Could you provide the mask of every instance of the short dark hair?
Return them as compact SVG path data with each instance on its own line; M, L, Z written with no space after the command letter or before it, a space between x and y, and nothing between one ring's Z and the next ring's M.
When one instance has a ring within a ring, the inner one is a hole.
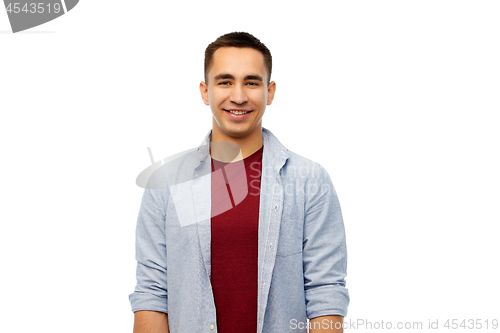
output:
M268 48L258 39L252 35L246 32L233 32L221 36L213 42L209 44L205 51L204 72L205 82L207 82L207 76L209 68L210 67L213 55L218 48L225 47L251 48L261 52L263 54L265 63L268 73L268 83L269 85L272 69L272 57Z

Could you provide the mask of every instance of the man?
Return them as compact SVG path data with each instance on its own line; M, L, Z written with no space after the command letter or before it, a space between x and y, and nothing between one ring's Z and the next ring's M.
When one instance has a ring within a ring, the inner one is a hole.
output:
M157 169L150 178L145 190L138 219L136 236L137 284L134 292L129 296L135 316L134 333L166 332L177 333L183 332L255 333L308 332L339 332L350 299L345 284L347 257L344 227L339 202L327 171L318 164L287 150L269 130L262 127L262 118L266 108L274 99L276 84L271 81L272 57L266 46L251 34L234 32L220 37L207 47L205 54L205 81L200 83L201 96L205 104L210 106L213 116L212 128L199 148L186 153Z

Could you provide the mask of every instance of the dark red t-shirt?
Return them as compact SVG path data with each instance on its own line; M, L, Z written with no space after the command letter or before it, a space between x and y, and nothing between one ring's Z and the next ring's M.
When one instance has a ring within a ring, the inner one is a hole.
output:
M212 159L212 212L224 212L211 218L211 283L215 301L217 320L217 328L219 333L255 333L257 329L258 234L260 187L262 164L263 147L243 160L246 177L246 185L242 178L243 164L238 167L231 169L231 165ZM242 196L245 192L244 186L248 186L248 193L242 200ZM222 167L223 173L219 172L217 177L214 172Z

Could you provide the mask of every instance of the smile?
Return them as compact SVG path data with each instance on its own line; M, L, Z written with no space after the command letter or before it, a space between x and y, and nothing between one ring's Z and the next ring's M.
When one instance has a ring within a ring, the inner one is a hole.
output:
M225 110L224 108L224 111L237 115L242 115L250 112L252 111L243 111L229 110Z

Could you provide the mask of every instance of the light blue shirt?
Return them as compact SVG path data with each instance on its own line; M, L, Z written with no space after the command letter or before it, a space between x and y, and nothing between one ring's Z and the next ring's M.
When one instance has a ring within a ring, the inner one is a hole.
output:
M258 256L258 290L257 333L306 332L305 321L319 316L330 315L346 316L349 302L349 296L345 281L347 265L347 255L344 225L338 198L327 171L319 164L287 150L268 129L263 128L263 150L259 215ZM133 293L129 295L132 311L149 310L168 313L170 333L197 332L217 333L216 310L211 284L211 230L210 226L211 202L211 161L209 150L212 132L210 130L201 145L156 169L148 179L138 216L136 234L137 284Z

